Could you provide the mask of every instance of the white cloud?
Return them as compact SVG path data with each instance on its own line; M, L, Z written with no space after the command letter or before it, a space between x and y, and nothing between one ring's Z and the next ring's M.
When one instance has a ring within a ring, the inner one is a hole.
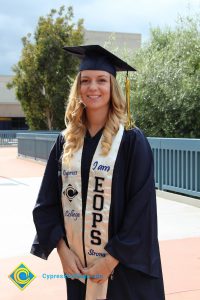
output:
M156 0L152 1L144 0L137 1L129 0L96 0L91 3L86 1L82 2L76 8L78 12L79 17L81 13L85 20L86 27L91 27L88 29L99 28L114 28L110 30L134 32L134 25L137 29L142 24L146 24L147 28L149 23L157 25L162 24L169 24L176 19L178 14L183 14L190 13L190 9L193 12L198 9L200 9L200 0L175 0Z

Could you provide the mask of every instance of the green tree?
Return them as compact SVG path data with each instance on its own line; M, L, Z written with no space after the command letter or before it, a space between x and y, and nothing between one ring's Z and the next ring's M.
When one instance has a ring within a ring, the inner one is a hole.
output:
M166 28L162 30L158 28L151 29L151 41L136 53L132 60L135 64L138 70L133 80L132 97L132 108L135 113L136 123L143 128L146 134L150 136L177 137L200 137L200 41L200 20L199 15L191 18L180 18L175 29Z
M30 129L38 130L39 129L62 129L64 125L64 117L65 107L68 96L71 83L71 79L76 74L78 61L68 54L63 49L64 45L77 45L83 43L84 29L82 19L78 20L77 24L73 23L73 10L71 6L66 9L63 5L58 11L54 9L45 17L40 17L38 23L33 39L30 33L22 38L23 46L21 57L19 61L13 68L15 75L9 88L15 88L17 97L21 103Z
M179 18L176 28L173 31L169 26L162 30L159 28L152 28L150 32L151 36L150 40L137 51L128 51L126 48L120 55L130 64L137 68L137 72L130 72L129 76L131 80L131 105L133 116L137 126L141 127L147 136L176 137L187 137L200 138L200 19L198 14L192 17ZM119 73L118 78L121 84L124 88L124 83L125 75ZM114 49L115 54L119 53L119 49Z

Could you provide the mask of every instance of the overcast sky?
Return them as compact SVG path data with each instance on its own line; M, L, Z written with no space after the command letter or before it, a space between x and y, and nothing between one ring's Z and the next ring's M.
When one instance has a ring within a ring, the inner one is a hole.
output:
M36 0L32 1L24 0L0 0L0 75L8 75L12 74L11 66L19 60L22 47L21 38L28 33L34 33L39 16L46 16L52 8L58 9L62 5L67 6L72 5L74 10L74 21L80 18L84 18L84 25L86 29L91 30L119 32L141 33L143 41L149 39L149 28L157 26L163 27L166 25L174 27L178 15L184 16L194 14L200 12L200 0L73 0L69 1L59 0Z

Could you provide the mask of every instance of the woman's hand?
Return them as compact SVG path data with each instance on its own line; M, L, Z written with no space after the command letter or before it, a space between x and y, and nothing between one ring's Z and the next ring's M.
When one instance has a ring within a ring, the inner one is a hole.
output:
M76 254L71 250L69 249L63 239L62 239L58 242L57 247L57 251L59 255L62 265L64 273L72 275L71 279L76 279L75 275L77 274L81 274L81 269L82 271L83 267L80 260ZM74 274L74 278L73 277Z
M98 259L91 265L86 268L83 268L82 270L82 274L90 276L89 277L91 281L98 283L102 283L106 281L112 272L119 262L118 260L113 257L109 254L105 255L107 256ZM91 277L96 277L94 276L99 276L99 278L93 278Z

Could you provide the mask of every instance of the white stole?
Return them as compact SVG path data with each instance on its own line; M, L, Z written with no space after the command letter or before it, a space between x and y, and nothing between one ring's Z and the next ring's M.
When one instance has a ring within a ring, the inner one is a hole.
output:
M70 162L70 167L66 166L64 161L62 159L62 179L63 183L62 194L62 202L66 234L70 249L79 257L83 266L85 266L84 251L86 256L87 266L90 266L98 258L106 256L106 252L104 248L108 241L109 218L111 201L111 194L113 170L121 141L124 129L122 125L120 125L118 132L113 138L111 148L107 156L101 156L101 138L94 154L90 169L87 198L85 213L85 219L83 220L82 212L82 201L81 178L81 166L82 146L74 155ZM108 280L102 284L92 282L88 277L87 281L86 296L86 300L106 299ZM86 281L81 277L77 278L84 282ZM84 231L83 230L83 222L84 220ZM102 274L94 274L98 276Z

